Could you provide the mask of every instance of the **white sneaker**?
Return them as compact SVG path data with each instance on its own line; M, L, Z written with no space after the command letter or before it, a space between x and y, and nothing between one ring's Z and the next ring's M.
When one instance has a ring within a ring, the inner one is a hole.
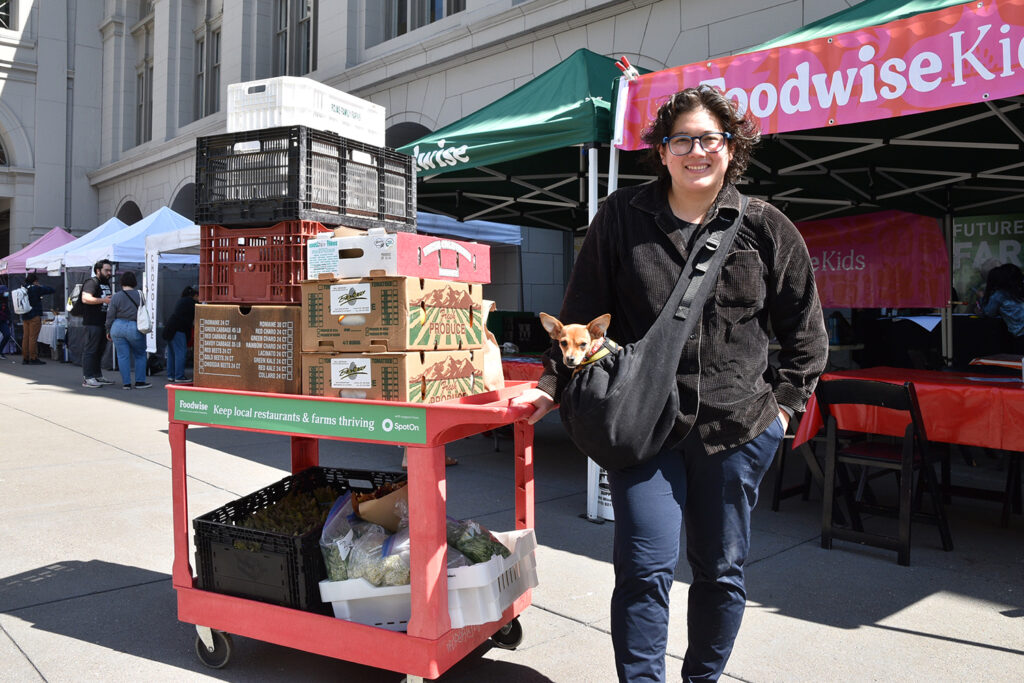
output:
M93 388L100 388L104 385L95 379L97 378L90 378L83 380L82 387Z
M114 382L102 376L101 376L94 378L98 383L106 385L113 384L114 384Z

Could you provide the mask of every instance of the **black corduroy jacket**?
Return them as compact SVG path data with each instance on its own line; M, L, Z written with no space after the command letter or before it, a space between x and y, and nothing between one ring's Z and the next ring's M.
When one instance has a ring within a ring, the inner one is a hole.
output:
M802 412L827 361L828 339L807 247L797 229L779 210L761 200L752 198L711 296L703 307L699 326L685 344L677 372L682 407L677 424L679 434L695 428L709 454L745 443L758 435L777 417L780 405ZM595 216L573 269L559 318L566 323L585 323L602 314L612 313L609 336L621 345L642 339L667 301L688 257L688 248L669 209L665 187L659 180L623 189L612 194ZM562 364L560 351L555 345L545 356L545 371L538 386L557 399L572 374ZM700 230L718 215L731 220L739 211L741 194L731 185L726 185L705 217ZM768 367L768 344L773 332L781 347L775 367Z

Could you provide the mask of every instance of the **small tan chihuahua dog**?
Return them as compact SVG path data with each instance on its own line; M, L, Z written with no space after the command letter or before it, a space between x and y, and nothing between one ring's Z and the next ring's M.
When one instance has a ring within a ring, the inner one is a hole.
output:
M587 359L601 348L611 319L610 314L605 314L596 318L586 325L580 324L563 324L557 318L542 312L538 314L544 329L548 332L552 339L558 341L563 354L563 361L566 366L573 369L579 368Z

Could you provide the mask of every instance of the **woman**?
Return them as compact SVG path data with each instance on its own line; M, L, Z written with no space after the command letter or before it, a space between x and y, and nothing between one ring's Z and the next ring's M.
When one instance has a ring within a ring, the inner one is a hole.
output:
M151 383L146 381L147 355L145 335L139 332L136 322L139 307L142 303L142 293L136 289L138 280L133 272L127 271L121 277L122 290L114 294L111 298L106 315L106 338L114 343L116 356L123 383L123 389L128 390L133 388L131 371L134 364L135 374L134 389L145 389L151 387Z
M996 267L989 271L985 292L980 304L984 314L990 317L1002 317L1013 338L1011 349L1013 353L1024 354L1024 275L1019 267L1010 262Z
M191 383L191 379L186 378L185 371L185 364L187 355L188 337L193 328L195 312L195 306L198 296L198 291L190 286L186 286L182 292L181 297L165 323L163 333L163 338L167 343L167 381L178 383Z
M803 410L826 363L828 340L807 248L793 224L773 206L752 197L713 291L703 308L699 324L684 346L677 376L680 394L679 438L645 463L607 473L616 523L612 554L616 580L611 601L611 632L619 680L664 681L670 591L680 550L680 532L685 523L687 558L693 573L688 606L688 646L682 668L683 680L715 680L723 673L745 609L744 566L750 544L750 518L760 484L794 412ZM677 92L662 106L644 136L660 175L654 182L617 190L602 206L591 225L572 274L558 319L579 324L611 312L610 338L623 345L642 339L666 302L700 232L713 220L732 222L739 214L742 197L735 187L760 136L755 121L738 113L733 102L714 88L703 86ZM553 348L538 386L514 401L536 406L528 422L535 422L553 407L570 375ZM780 342L779 367L768 370L768 341L773 332Z

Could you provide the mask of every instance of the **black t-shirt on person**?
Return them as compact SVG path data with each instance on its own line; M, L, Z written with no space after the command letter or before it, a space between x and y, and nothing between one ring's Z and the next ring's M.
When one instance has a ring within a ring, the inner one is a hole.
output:
M87 304L82 300L83 314L83 325L105 327L107 304ZM97 277L92 277L85 281L82 289L83 293L88 293L97 298L105 298L110 296L112 291L109 282L106 284L101 284Z
M685 251L687 254L693 249L693 242L696 231L700 224L685 221L670 213L680 243L685 245Z

